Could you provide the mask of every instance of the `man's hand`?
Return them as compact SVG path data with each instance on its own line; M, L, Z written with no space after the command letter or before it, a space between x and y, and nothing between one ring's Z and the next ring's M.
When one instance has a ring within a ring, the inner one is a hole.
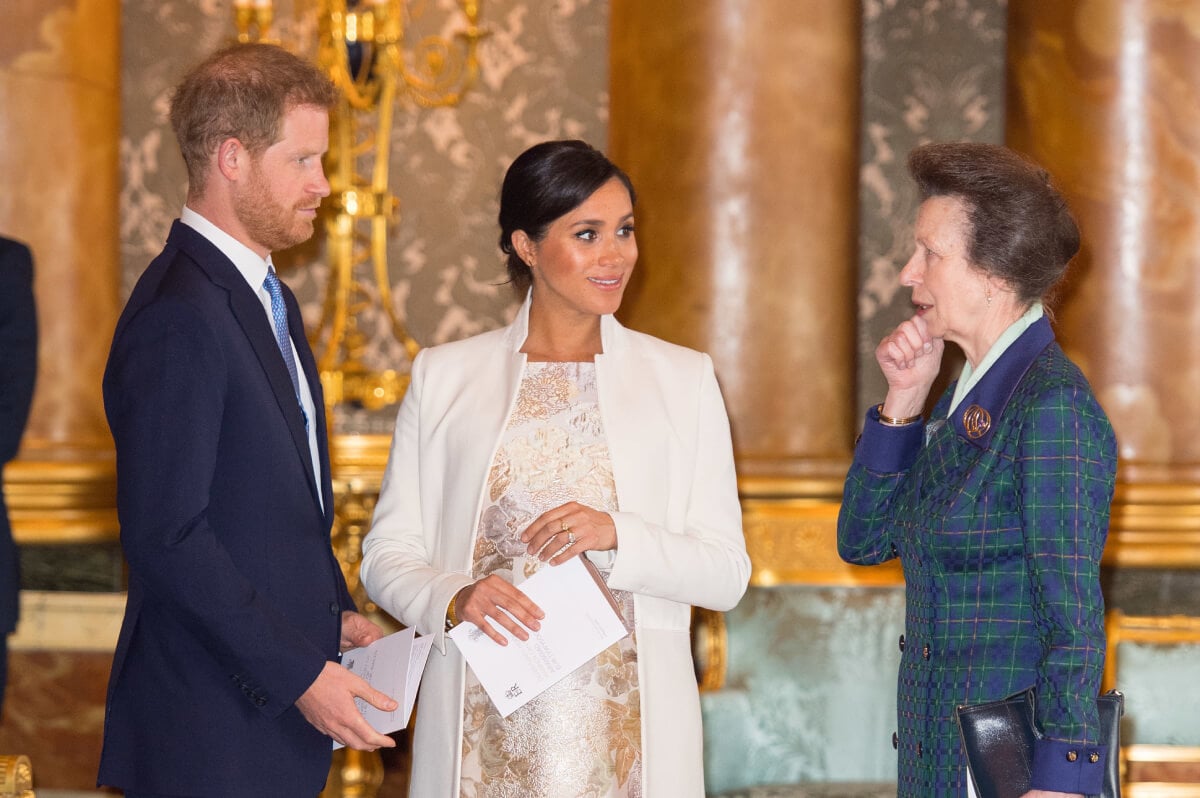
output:
M365 680L336 663L327 662L317 678L297 701L296 706L312 726L336 741L350 748L369 751L396 746L393 739L374 730L358 710L354 700L358 696L380 710L391 711L397 708L397 702L385 694L371 687Z
M339 652L344 653L351 649L364 647L384 636L383 630L376 624L357 612L348 610L342 613L341 622L341 638Z

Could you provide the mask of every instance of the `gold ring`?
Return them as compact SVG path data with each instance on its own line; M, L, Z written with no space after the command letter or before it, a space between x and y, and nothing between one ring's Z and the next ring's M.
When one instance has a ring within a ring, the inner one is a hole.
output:
M569 532L570 528L565 520L560 520L561 532Z

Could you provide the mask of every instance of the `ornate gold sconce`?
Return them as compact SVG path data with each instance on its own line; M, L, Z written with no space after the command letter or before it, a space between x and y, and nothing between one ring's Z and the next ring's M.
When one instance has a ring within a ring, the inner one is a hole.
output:
M237 39L241 43L268 41L267 33L273 21L274 11L271 0L234 0L235 24L238 32Z
M318 328L311 334L328 406L347 404L375 410L398 402L408 384L408 375L392 368L373 369L366 361L368 341L363 328L380 329L381 320L401 344L410 363L419 348L397 316L388 274L386 245L389 228L397 221L398 201L389 190L390 143L395 103L402 95L425 108L456 105L478 77L477 44L487 32L479 27L479 0L458 0L467 25L457 36L460 46L440 36L425 36L405 55L405 20L409 10L405 0L320 0L317 13L319 39L317 61L340 90L340 99L331 116L331 137L326 169L331 186L326 222L330 275ZM232 0L238 41L267 41L274 16L273 0Z
M466 22L459 45L437 35L421 38L406 56L404 44L408 4L402 0L319 0L317 62L340 90L340 100L331 114L330 149L325 161L332 197L323 205L330 271L318 327L311 335L328 411L340 404L376 410L399 402L409 383L409 369L371 366L366 330L388 329L403 348L409 367L419 348L398 317L392 295L387 262L387 237L397 218L398 200L389 190L390 144L395 104L402 96L425 108L456 105L478 77L477 44L486 33L478 26L479 1L458 0ZM354 597L364 612L373 612L358 579L362 538L368 529L390 443L389 436L336 434L331 424L331 455L335 500L332 542ZM380 754L341 749L336 753L323 798L372 798L384 779ZM239 41L267 41L274 12L271 0L233 0Z
M447 39L430 36L419 41L413 52L414 67L410 67L403 51L405 6L398 0L323 0L321 8L318 62L340 89L341 99L331 118L331 142L327 169L332 191L327 228L331 271L321 322L314 338L326 400L331 406L344 403L375 409L399 402L408 384L408 375L393 368L373 369L363 360L368 344L361 325L386 326L403 346L410 363L419 348L397 317L388 277L386 244L389 226L394 223L398 202L389 191L390 140L395 102L401 92L422 107L456 105L477 76L476 46L483 33L478 26L479 3L469 0L459 2L468 25L460 35L464 45L457 51Z

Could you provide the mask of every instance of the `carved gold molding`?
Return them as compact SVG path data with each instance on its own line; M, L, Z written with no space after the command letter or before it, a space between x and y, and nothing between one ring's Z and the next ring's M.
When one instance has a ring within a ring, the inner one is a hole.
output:
M743 524L752 567L751 583L760 586L797 583L810 584L874 586L899 584L904 580L897 560L883 565L867 567L847 564L839 558L836 547L836 526L839 504L835 502L805 499L764 500L745 498L743 502Z
M693 607L691 624L693 641L692 646L694 663L699 688L701 692L720 690L725 684L728 660L728 640L725 613L697 607Z
M363 539L369 530L390 448L391 435L330 435L330 457L335 507L331 540L334 551L345 576L348 588L360 611L389 631L400 626L368 599L359 576ZM376 795L384 777L384 767L379 753L342 748L335 751L327 783L318 798L370 798Z
M1166 483L1118 484L1112 510L1109 538L1104 559L1106 565L1124 567L1165 568L1200 568L1200 484L1179 482Z
M742 481L744 526L754 568L753 583L763 585L795 582L833 584L895 584L900 580L899 569L887 566L867 568L843 564L836 554L836 522L840 485L824 480L754 478ZM13 461L5 471L5 487L16 538L21 543L97 542L116 539L118 530L115 508L115 470L112 458L69 461ZM1200 567L1200 485L1120 486L1113 512L1113 524L1105 563L1133 567ZM346 435L332 438L331 455L342 539L336 547L343 562L356 566L361 538L369 524L391 441L387 435ZM357 585L357 569L346 575Z
M836 553L836 518L840 502L841 476L832 473L802 478L747 477L740 480L746 538L753 565L754 584L804 583L865 585L896 584L900 579L898 567L885 565L867 568L842 564ZM24 456L4 468L4 486L15 538L22 544L92 543L116 541L119 530L115 507L116 483L115 462L111 452L75 451L53 457ZM1200 483L1177 481L1118 485L1104 562L1110 566L1132 568L1200 568ZM357 552L370 521L391 442L388 435L336 435L331 438L331 458L338 509L334 541L352 582L357 585Z
M743 525L752 566L751 584L761 586L798 583L805 584L878 586L899 585L903 580L898 561L879 566L866 567L847 564L838 557L836 546L836 525L845 470L833 467L827 475L802 478L753 477L739 480L743 511Z
M387 435L333 435L330 440L330 452L335 508L332 536L332 544L352 595L361 611L386 627L396 627L395 623L367 598L359 577L362 541L369 530L390 448L391 438Z
M116 497L115 456L110 452L73 453L57 458L19 458L4 466L4 488L14 537L18 543L31 544L89 543L115 541L119 533L115 501Z
M840 501L841 482L828 479L780 479L758 478L741 481L744 528L753 568L751 582L757 585L794 583L864 585L888 585L903 582L898 562L868 568L843 564L836 553L836 522ZM1200 484L1178 482L1118 485L1114 499L1108 540L1103 559L1105 566L1128 568L1200 568Z
M5 755L0 757L0 798L34 798L35 794L32 785L32 770L29 758L23 755Z

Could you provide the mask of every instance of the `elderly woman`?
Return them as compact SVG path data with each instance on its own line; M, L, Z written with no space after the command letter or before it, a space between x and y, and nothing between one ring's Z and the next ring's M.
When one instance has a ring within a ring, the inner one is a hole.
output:
M850 563L875 564L900 556L906 583L906 622L898 684L898 794L915 798L968 795L971 788L955 720L955 706L999 699L1032 685L1036 687L1036 724L1044 735L1033 752L1032 797L1099 794L1105 764L1096 709L1104 656L1103 600L1098 579L1118 461L1112 428L1083 375L1057 345L1043 302L1079 248L1079 232L1063 200L1042 170L1006 148L984 144L934 143L912 151L908 166L923 199L915 226L915 252L899 275L911 290L916 313L883 339L874 353L889 387L883 403L869 410L846 482L838 529L839 554ZM927 421L922 413L938 373L946 340L959 345L966 359L962 372L937 403Z
M537 144L517 158L504 178L500 206L501 245L514 286L528 294L514 322L506 328L423 351L414 362L411 387L403 400L373 525L364 543L361 576L370 596L397 619L436 639L421 689L414 736L413 796L604 796L703 797L701 716L689 642L690 605L725 610L738 603L749 578L727 416L708 356L624 328L614 317L637 260L632 187L628 177L602 154L579 140ZM502 718L444 631L459 620L471 621L502 644L499 626L523 640L555 606L536 607L514 584L527 576L582 554L598 566L633 633L512 714Z

